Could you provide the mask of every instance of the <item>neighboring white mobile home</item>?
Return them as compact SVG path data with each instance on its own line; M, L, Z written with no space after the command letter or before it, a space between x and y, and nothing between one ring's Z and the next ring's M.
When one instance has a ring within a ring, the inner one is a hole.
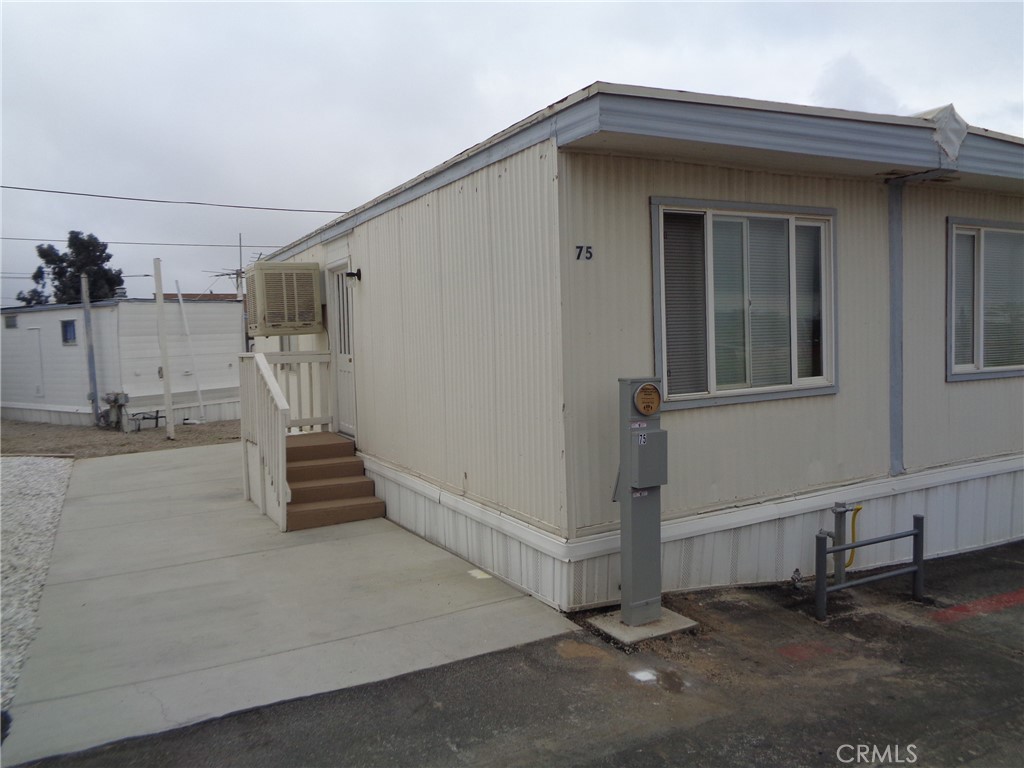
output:
M353 435L389 518L564 610L619 601L619 511L612 499L618 465L617 379L655 375L665 396L660 425L669 432L669 484L662 489L662 583L666 590L785 580L797 569L812 573L814 535L833 521L827 510L836 502L862 502L858 535L867 538L909 528L912 513L926 513L929 557L1024 537L1024 140L967 126L950 107L925 116L897 117L597 83L543 110L274 254L273 261L318 262L326 275L326 333L294 339L306 349L330 353L333 427ZM911 546L907 539L857 553L857 567L908 560Z
M44 305L2 309L2 414L9 419L80 425L93 424L88 370L84 308L80 305ZM200 419L200 391L207 420L239 418L238 355L244 348L241 301L233 300L185 300L184 309L168 296L164 305L175 422ZM103 397L122 394L126 412L122 427L157 426L156 419L140 420L139 414L160 412L162 425L166 417L157 324L157 305L154 299L115 299L91 303L91 321L100 411L106 412L110 407Z

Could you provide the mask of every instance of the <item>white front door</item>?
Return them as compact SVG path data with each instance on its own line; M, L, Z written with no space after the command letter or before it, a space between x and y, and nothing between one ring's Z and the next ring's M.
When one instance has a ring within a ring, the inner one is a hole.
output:
M332 309L330 334L332 354L332 367L335 372L336 412L335 429L353 438L356 434L356 403L352 323L351 288L345 274L349 269L349 262L344 260L338 268L329 272L330 289Z

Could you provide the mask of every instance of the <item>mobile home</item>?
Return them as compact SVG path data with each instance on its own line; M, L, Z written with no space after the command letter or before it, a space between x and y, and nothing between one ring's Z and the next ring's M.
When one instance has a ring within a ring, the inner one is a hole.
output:
M84 308L80 304L2 308L2 412L5 419L84 425L94 423L89 382ZM173 418L178 424L188 419L198 420L204 410L207 420L234 419L239 417L238 353L244 349L241 301L203 297L200 301L193 298L180 304L168 298L165 303L166 332L173 403ZM124 428L154 426L165 422L163 377L157 327L157 308L155 299L113 299L91 303L91 320L99 408L104 414L114 406Z
M291 349L323 355L330 428L353 436L390 519L564 610L619 601L619 511L612 499L618 466L618 378L656 376L663 396L661 426L668 431L668 483L662 490L662 582L665 590L785 580L797 569L812 573L814 534L830 525L835 502L859 502L861 538L908 529L913 512L926 514L928 557L1024 537L1024 140L967 125L951 106L915 117L869 114L596 82L273 254L272 261L319 264L324 278L326 309L323 333L291 337ZM857 567L896 562L911 556L905 539L858 553Z

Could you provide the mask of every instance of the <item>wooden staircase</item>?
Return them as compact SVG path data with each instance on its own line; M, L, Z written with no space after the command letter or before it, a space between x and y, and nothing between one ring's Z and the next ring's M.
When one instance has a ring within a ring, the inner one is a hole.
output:
M291 492L291 500L287 506L287 530L292 531L338 524L385 516L385 502L374 495L374 481L365 476L363 460L355 455L355 445L353 441L329 432L319 432L286 436L287 481Z

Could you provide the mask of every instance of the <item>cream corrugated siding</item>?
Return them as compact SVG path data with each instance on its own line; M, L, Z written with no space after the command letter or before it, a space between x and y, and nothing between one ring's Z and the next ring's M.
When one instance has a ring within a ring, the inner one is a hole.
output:
M356 227L349 240L354 266L362 269L363 280L354 287L358 438L361 450L452 490L557 533L566 530L566 517L559 336L559 276L556 256L557 242L556 161L552 145L544 142Z
M905 330L904 359L905 400L905 465L911 470L1024 451L1024 377L946 383L946 247L947 217L1024 223L1024 202L1023 198L963 191L947 186L935 187L907 186L904 195Z
M581 535L618 526L618 508L611 500L617 469L617 378L654 374L651 259L650 196L836 208L839 321L838 336L839 394L663 413L662 426L669 431L669 484L662 493L663 519L886 473L888 465L888 274L887 193L883 184L721 169L664 161L563 153L562 240L563 303L569 502ZM589 262L575 260L576 244L593 244L595 257Z

